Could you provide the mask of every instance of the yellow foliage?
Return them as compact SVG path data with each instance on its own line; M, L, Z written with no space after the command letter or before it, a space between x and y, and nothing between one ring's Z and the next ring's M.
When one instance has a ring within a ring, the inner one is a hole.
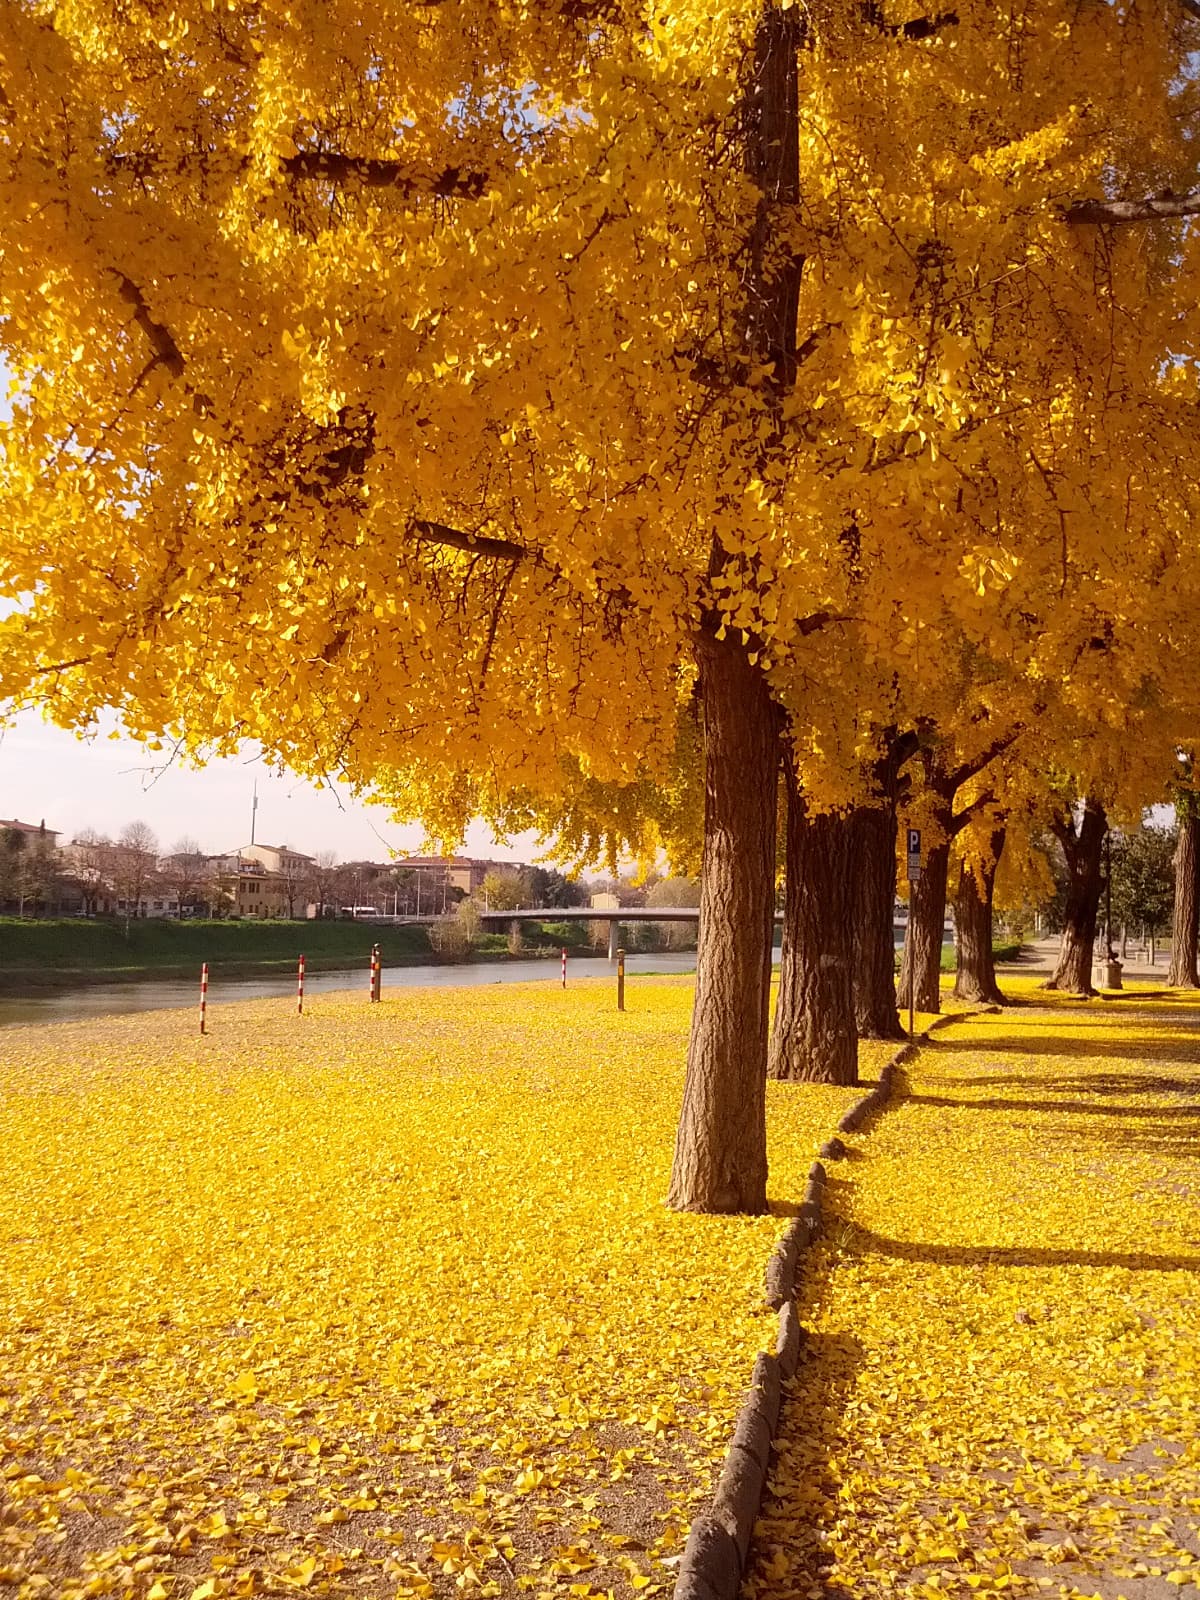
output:
M837 1202L841 1220L827 1230L802 1312L814 1335L784 1417L748 1595L757 1600L833 1592L862 1597L1033 1594L1089 1595L1158 1593L1153 1580L1192 1585L1200 1575L1192 1533L1200 1497L1200 1431L1197 1426L1200 1201L1195 1182L1195 1120L1200 1093L1195 1005L1182 1000L1048 1008L1029 983L1018 983L1022 1008L953 1025L908 1068L907 1090L864 1140Z
M774 1342L774 1319L762 1311L762 1271L781 1220L674 1215L664 1209L691 986L669 982L631 984L627 1014L616 1013L609 983L403 992L369 1008L360 997L312 996L302 1019L283 1001L211 1008L209 1037L198 1038L193 1013L160 1013L0 1034L0 1499L0 1566L19 1595L157 1591L157 1600L214 1600L277 1588L419 1597L520 1587L534 1593L611 1591L652 1593L669 1586L691 1508L708 1489L757 1350ZM797 1200L812 1151L855 1092L771 1085L772 1173L778 1202Z
M912 34L910 6L832 0L795 9L682 0L667 15L624 4L291 5L179 0L170 11L107 0L15 0L0 11L0 341L13 377L13 418L3 427L0 694L41 701L60 722L85 726L110 704L147 740L171 733L195 753L255 738L298 771L342 774L453 837L471 810L557 800L568 772L596 784L666 778L700 616L738 636L793 718L816 802L837 802L878 727L955 709L942 667L952 650L1044 687L1119 736L1124 707L1161 703L1167 668L1194 656L1200 573L1195 557L1197 235L1178 221L1104 231L1069 219L1072 200L1111 192L1159 195L1192 179L1196 27L1182 3L1135 7L1050 0L1012 12L967 0ZM788 10L795 13L794 199L766 198L747 174L756 31ZM796 276L772 360L803 356L783 385L770 365L754 301ZM1196 714L1186 670L1176 675L1177 719Z

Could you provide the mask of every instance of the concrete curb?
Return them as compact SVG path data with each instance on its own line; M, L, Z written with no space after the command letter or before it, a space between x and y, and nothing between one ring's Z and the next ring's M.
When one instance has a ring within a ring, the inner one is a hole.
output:
M795 1297L795 1283L800 1259L821 1225L826 1173L821 1161L812 1162L802 1203L768 1261L765 1274L766 1303L779 1312L775 1353L762 1353L756 1358L748 1397L740 1410L710 1509L692 1521L674 1592L675 1600L736 1600L765 1486L772 1442L778 1426L782 1400L782 1384L796 1373L804 1340Z
M764 1271L766 1304L778 1312L778 1332L774 1354L762 1353L756 1359L748 1398L741 1408L710 1508L692 1520L674 1591L674 1600L737 1600L762 1499L770 1461L770 1450L782 1409L782 1384L796 1375L806 1335L799 1321L795 1291L800 1259L821 1227L826 1173L821 1159L811 1164L802 1204L777 1243ZM887 1104L893 1092L896 1074L935 1029L980 1015L998 1014L1002 1008L995 1006L938 1017L920 1036L905 1043L884 1068L877 1085L847 1110L838 1123L838 1132L853 1132ZM822 1145L820 1155L826 1160L839 1160L847 1154L845 1144L835 1136Z

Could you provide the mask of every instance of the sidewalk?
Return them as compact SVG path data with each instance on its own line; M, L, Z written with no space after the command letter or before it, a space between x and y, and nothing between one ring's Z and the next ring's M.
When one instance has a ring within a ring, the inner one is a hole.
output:
M923 1049L910 1069L908 1097L895 1103L831 1176L834 1219L808 1272L807 1354L786 1407L746 1591L751 1600L817 1600L821 1597L1049 1594L1154 1600L1195 1592L1200 1578L1200 1006L1175 999L1111 1007L1045 1006L1030 996L1024 1005L948 1029Z
M1055 935L1025 944L1018 961L997 963L997 973L1000 978L1012 974L1048 976L1054 971L1059 955L1060 939ZM1130 939L1127 958L1123 963L1123 978L1165 985L1170 961L1170 943L1165 941L1156 946L1156 959L1152 967L1147 956L1134 941Z

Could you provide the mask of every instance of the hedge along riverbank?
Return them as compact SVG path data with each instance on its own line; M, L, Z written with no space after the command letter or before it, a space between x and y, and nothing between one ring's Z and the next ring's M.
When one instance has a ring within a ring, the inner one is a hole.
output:
M186 978L195 975L206 960L214 973L229 977L265 976L294 969L300 953L305 954L309 971L334 970L366 963L372 944L380 943L385 966L461 963L556 955L564 946L577 956L590 952L587 925L577 922L556 924L550 911L544 923L524 925L521 950L510 953L507 934L479 933L468 950L452 955L434 949L427 924L384 925L346 920L259 920L143 919L131 921L127 936L122 920L81 918L41 920L0 918L0 990L9 992L161 977Z

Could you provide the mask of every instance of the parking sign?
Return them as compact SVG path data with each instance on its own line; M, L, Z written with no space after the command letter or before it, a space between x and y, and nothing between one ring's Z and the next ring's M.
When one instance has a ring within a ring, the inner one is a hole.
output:
M919 829L909 828L907 832L907 875L910 881L915 881L921 874L921 833Z

